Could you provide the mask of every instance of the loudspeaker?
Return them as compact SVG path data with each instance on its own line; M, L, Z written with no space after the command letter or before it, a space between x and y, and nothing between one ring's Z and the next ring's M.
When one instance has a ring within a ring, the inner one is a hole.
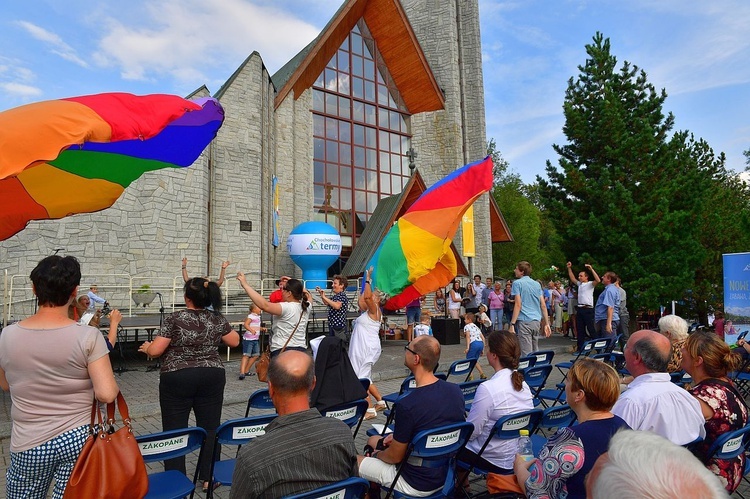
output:
M437 317L433 317L431 321L431 325L434 337L438 340L441 345L453 345L460 344L459 325L459 319Z

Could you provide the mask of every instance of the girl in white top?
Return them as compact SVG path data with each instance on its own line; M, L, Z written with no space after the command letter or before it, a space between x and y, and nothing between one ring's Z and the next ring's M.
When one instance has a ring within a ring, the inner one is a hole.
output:
M460 311L462 299L461 295L459 291L460 287L460 281L456 280L453 283L452 288L448 294L447 303L448 311L452 319L458 319L460 315Z
M303 288L301 281L294 279L289 279L282 290L283 301L279 303L273 303L267 300L248 284L244 275L240 271L236 277L252 301L256 305L262 310L279 317L272 326L273 332L270 343L271 356L279 353L286 343L286 349L307 351L306 331L309 315L309 295Z
M379 358L382 351L379 334L382 315L380 309L380 293L372 291L370 278L372 271L372 267L365 272L365 282L363 292L359 294L358 301L359 307L363 312L354 322L353 329L348 352L351 364L358 378L366 378L371 380L372 367ZM377 416L376 411L385 409L386 405L377 387L371 382L367 392L377 400L373 407L368 395L369 409L364 419L371 419Z

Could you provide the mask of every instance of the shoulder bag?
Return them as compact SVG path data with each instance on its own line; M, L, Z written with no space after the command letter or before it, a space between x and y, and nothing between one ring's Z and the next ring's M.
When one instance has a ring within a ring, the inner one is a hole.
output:
M113 498L143 498L148 491L148 478L145 464L133 433L127 405L122 394L118 393L116 402L107 404L107 420L103 424L99 402L94 398L91 414L90 433L72 470L63 498L70 499L102 497ZM115 431L115 406L117 406L124 426Z
M270 338L269 340L269 344L255 363L256 374L259 381L263 382L267 382L268 378L267 373L270 362ZM298 321L293 330L281 350L283 352L287 347L289 342L294 335L301 321L302 315L305 311L302 311Z

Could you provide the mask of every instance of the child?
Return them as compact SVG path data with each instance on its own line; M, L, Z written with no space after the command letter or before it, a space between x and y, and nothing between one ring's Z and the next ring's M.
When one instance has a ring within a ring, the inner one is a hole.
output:
M261 328L261 316L260 318L261 309L256 305L252 305L248 315L244 323L245 330L243 334L242 344L243 354L241 361L239 380L244 380L247 375L252 376L256 374L250 371L251 367L259 357L259 333L266 328Z
M492 322L490 318L486 315L487 307L484 303L479 306L479 312L477 315L477 321L480 325L483 332L488 332L492 330Z
M464 328L464 332L467 346L465 352L467 359L477 359L476 368L479 371L481 379L487 379L487 377L484 373L478 360L483 353L485 346L485 338L478 326L474 323L475 315L470 312L465 314L465 320L466 324Z
M421 319L421 323L415 326L414 331L414 337L425 335L433 336L432 330L430 326L431 318L429 314L424 315L424 311Z

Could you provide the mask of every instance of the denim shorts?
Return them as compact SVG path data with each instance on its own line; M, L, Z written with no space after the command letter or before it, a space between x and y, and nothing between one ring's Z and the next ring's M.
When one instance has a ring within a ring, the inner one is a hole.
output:
M413 325L419 323L421 318L421 307L408 307L406 309L407 325Z
M243 355L250 357L256 357L260 355L259 346L259 340L250 340L242 339L242 345Z

